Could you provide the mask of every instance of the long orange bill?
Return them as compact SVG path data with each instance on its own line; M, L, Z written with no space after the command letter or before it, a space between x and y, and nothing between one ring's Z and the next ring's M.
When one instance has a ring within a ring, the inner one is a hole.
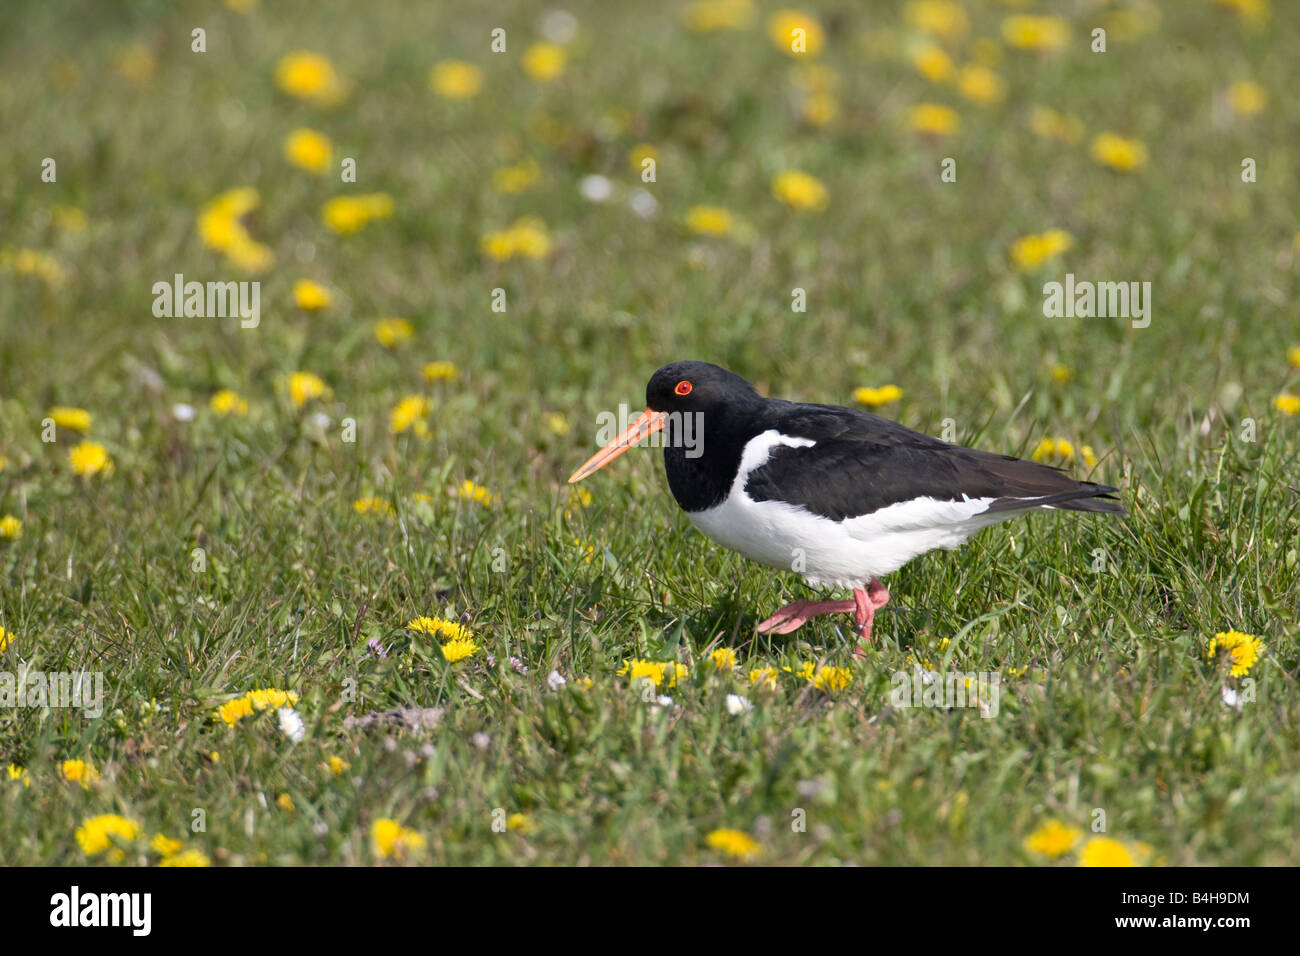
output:
M626 430L606 445L569 477L569 483L578 482L606 465L641 441L664 428L667 417L666 413L652 410L647 408Z

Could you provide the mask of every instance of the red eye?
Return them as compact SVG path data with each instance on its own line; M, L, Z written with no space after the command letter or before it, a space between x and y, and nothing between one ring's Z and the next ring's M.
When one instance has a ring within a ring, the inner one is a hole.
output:
M674 390L677 395L682 396L688 395L692 392L693 388L692 384L689 381L683 380L676 385Z

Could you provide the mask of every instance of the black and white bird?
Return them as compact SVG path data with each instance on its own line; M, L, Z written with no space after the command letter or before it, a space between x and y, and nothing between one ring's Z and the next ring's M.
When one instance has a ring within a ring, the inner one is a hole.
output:
M570 483L582 480L652 434L662 431L667 479L674 497L696 527L714 541L763 564L802 574L812 586L852 589L853 601L796 601L757 625L760 633L789 633L817 615L853 611L862 641L869 640L874 615L890 598L879 579L932 549L955 549L978 530L1037 508L1125 514L1109 486L1075 480L1055 467L951 444L857 409L763 398L748 381L722 368L705 362L681 361L659 368L646 387L646 411L571 476Z

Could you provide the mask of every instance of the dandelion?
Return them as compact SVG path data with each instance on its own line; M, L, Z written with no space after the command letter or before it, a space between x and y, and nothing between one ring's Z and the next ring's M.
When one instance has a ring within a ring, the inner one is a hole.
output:
M547 428L554 434L558 436L563 436L571 433L572 427L567 418L562 414L557 412L547 413L544 417L544 422Z
M19 540L23 534L23 523L19 518L11 514L7 514L0 518L0 538L11 540ZM0 629L0 651L4 648L3 633Z
M310 372L299 371L292 374L289 380L289 392L292 403L295 407L300 408L313 399L327 399L332 395L332 391L320 377Z
M1031 457L1035 462L1044 462L1054 459L1073 460L1075 453L1073 444L1062 436L1054 439L1045 437L1036 445Z
M116 814L105 814L84 819L75 833L75 837L83 852L88 856L96 856L113 849L117 840L129 842L134 840L140 835L140 827L137 822Z
M773 196L783 203L800 210L821 210L827 206L829 199L828 192L823 182L814 176L798 170L787 170L774 177L771 188Z
M689 209L685 220L687 228L692 232L703 235L715 237L725 236L731 232L733 227L733 219L731 214L727 209L715 206L697 205Z
M649 159L658 162L659 154L654 146L644 143L639 143L630 150L627 157L629 166L635 173L641 173L645 167L645 160Z
M1218 5L1235 11L1242 21L1258 26L1268 22L1271 16L1271 10L1269 0L1214 0Z
M382 858L390 858L403 859L409 854L419 851L426 845L426 840L421 834L402 826L395 820L385 818L375 821L372 827L371 835L375 853Z
M1079 450L1080 455L1086 467L1090 469L1094 467L1098 460L1094 450L1090 445L1082 445Z
M540 259L548 255L551 249L551 241L547 233L544 222L534 217L526 217L518 220L506 230L489 233L483 236L481 246L484 253L490 258L502 262L518 257L523 258Z
M1212 659L1218 651L1227 651L1231 666L1230 674L1234 677L1245 677L1258 661L1263 649L1263 642L1255 636L1233 630L1217 633L1209 643L1207 657Z
M291 813L296 811L296 807L293 802L292 797L287 792L279 794L276 800L277 806L284 811Z
M48 410L46 417L54 421L57 427L83 433L88 433L91 427L92 415L84 409L74 407L56 406Z
M1288 393L1282 393L1275 397L1273 404L1276 409L1283 414L1289 416L1293 416L1300 413L1300 396Z
M682 13L683 20L688 30L697 33L706 33L727 30L744 30L752 23L754 12L752 0L696 0L686 5Z
M115 466L106 449L98 443L87 441L82 441L68 452L68 462L74 474L87 478L100 474L108 476L113 473Z
M159 867L185 867L200 868L210 866L211 861L201 850L191 848L182 852L166 856L158 863Z
M1069 27L1066 21L1055 17L1031 15L1017 15L1004 18L1001 28L1004 41L1012 48L1037 52L1050 52L1062 49L1069 41Z
M170 839L161 833L155 835L150 844L151 849L163 856L169 856L176 853L181 849L183 845L181 841Z
M851 671L846 667L827 666L818 668L810 661L802 665L797 674L813 685L817 689L829 693L833 693L846 689L851 685L853 678Z
M532 832L538 828L528 815L520 812L517 812L510 815L507 819L507 830L526 834Z
M383 517L388 517L394 515L395 511L391 503L386 499L375 497L364 497L355 500L353 504L354 511L358 514L372 514Z
M1053 381L1062 385L1070 383L1073 378L1073 372L1068 366L1059 362L1050 364L1049 373Z
M1243 116L1253 116L1263 112L1267 104L1267 92L1259 83L1247 81L1234 82L1227 90L1227 98L1230 108L1237 114Z
M6 771L7 776L10 781L21 782L25 788L30 788L30 778L26 768L12 764L7 764Z
M88 787L102 777L94 766L88 762L77 759L63 761L60 765L59 770L60 775L65 781L81 783L83 787Z
M331 756L324 765L327 770L334 776L341 776L344 772L350 768L350 763L337 756Z
M1146 164L1148 157L1147 149L1143 143L1135 139L1127 139L1111 132L1103 132L1093 139L1090 149L1090 156L1098 163L1120 172L1130 172L1139 169Z
M229 726L232 726L245 717L253 714L252 704L245 698L241 697L220 706L216 715Z
M780 673L776 667L769 666L750 670L748 676L751 686L759 687L774 691L777 687L777 681Z
M84 233L88 224L86 214L78 207L62 205L54 205L51 210L51 219L55 228L71 233Z
M414 327L408 320L401 318L390 318L381 318L376 322L373 331L374 338L386 348L392 349L414 337Z
M400 434L409 430L422 437L426 436L429 431L425 420L432 410L432 404L427 398L417 395L410 395L397 402L390 414L390 433Z
M1031 113L1030 124L1031 130L1041 138L1058 141L1070 145L1078 144L1084 136L1084 125L1081 120L1074 116L1061 113L1046 107L1035 107Z
M958 76L958 89L962 96L971 101L980 105L991 105L1001 101L1005 97L1006 84L998 74L986 66L975 64L963 66Z
M678 679L689 678L690 672L686 666L673 661L658 662L642 659L625 659L622 667L616 672L620 676L629 676L633 683L643 680L648 680L657 687L667 682L667 686L675 687Z
M710 832L706 838L706 843L710 848L721 851L728 856L741 861L747 861L757 858L762 852L761 845L747 834L742 831L734 829L720 829Z
M37 250L22 248L16 250L0 249L0 265L6 266L21 275L35 276L50 286L57 286L63 281L65 274L58 261L48 254Z
M437 360L426 364L422 371L424 379L429 382L454 380L458 375L458 370L455 364L449 361Z
M738 664L738 659L734 649L727 647L720 647L711 652L710 657L715 668L719 671L732 671Z
M316 311L328 307L332 301L332 295L327 288L307 279L300 279L295 282L292 292L295 303L299 308L305 311Z
M1300 345L1296 345L1288 349L1286 355L1288 362L1295 367L1300 367Z
M270 248L253 240L240 219L259 206L260 198L257 190L251 187L237 187L217 195L201 208L196 223L197 231L206 246L225 255L229 262L248 272L263 272L273 264L275 256Z
M1039 234L1031 234L1020 237L1010 247L1010 258L1018 268L1028 271L1037 269L1047 262L1059 256L1073 247L1074 239L1070 233L1060 229L1051 229Z
M466 478L456 489L456 494L460 499L469 501L486 506L492 504L493 496L489 489Z
M333 147L331 140L323 134L307 128L299 128L292 131L285 139L283 145L283 153L288 163L315 175L322 175L329 171L332 165Z
M228 417L232 416L243 417L248 414L248 402L233 390L224 389L217 392L211 397L209 404L211 411L220 417Z
M899 401L903 395L902 389L892 383L878 387L859 387L853 391L853 400L869 407L878 407Z
M509 195L521 193L528 189L540 178L541 171L540 167L535 160L528 158L517 164L497 169L493 175L493 186L498 192Z
M468 62L457 60L445 60L437 63L431 68L428 79L430 89L439 96L448 99L468 99L477 95L483 86L483 72L477 65Z
M940 47L930 44L919 48L912 56L912 65L922 76L931 82L938 83L943 83L951 79L955 71L955 67L953 61Z
M244 695L221 706L216 715L231 727L245 717L271 709L278 709L295 705L298 701L298 693L274 688L249 690Z
M445 619L422 616L413 619L405 625L407 629L437 637L444 637L451 640L470 640L473 636L472 632L463 625L457 622Z
M325 225L335 233L341 235L351 235L361 230L371 221L390 218L393 214L394 204L392 197L385 193L377 193L352 196L338 196L327 201L322 208L322 218Z
M1133 855L1125 845L1117 840L1105 837L1091 837L1082 848L1079 858L1079 865L1086 867L1132 867L1137 865Z
M1045 822L1025 839L1024 845L1027 850L1055 859L1070 851L1083 836L1081 829L1063 823L1058 820L1053 819Z
M480 650L480 646L476 642L466 639L456 639L447 642L441 646L442 653L447 662L453 664L472 656Z
M955 132L960 128L960 118L954 110L944 105L932 103L920 103L910 108L907 114L907 122L912 131L931 136L945 136Z
M331 62L321 54L308 51L295 51L286 55L278 62L275 72L275 84L288 95L324 106L332 106L342 101L345 95L345 89Z
M938 37L949 43L959 40L967 34L970 26L968 17L963 7L953 0L912 0L904 5L903 14L905 22L916 29Z
M539 42L528 47L523 54L522 66L526 74L537 83L547 83L557 78L565 71L567 54L562 47L554 43Z
M825 41L825 35L821 24L810 15L790 9L782 9L774 13L767 22L768 35L773 43L785 54L793 56L809 55L816 56L823 48Z

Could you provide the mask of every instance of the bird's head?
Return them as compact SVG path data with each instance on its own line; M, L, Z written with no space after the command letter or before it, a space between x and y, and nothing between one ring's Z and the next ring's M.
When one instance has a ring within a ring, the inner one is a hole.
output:
M646 388L646 410L621 434L608 443L569 478L570 484L579 481L598 470L641 441L675 422L683 422L683 416L697 415L700 422L719 409L759 399L758 393L746 380L718 366L698 361L681 361L664 366L654 373Z

